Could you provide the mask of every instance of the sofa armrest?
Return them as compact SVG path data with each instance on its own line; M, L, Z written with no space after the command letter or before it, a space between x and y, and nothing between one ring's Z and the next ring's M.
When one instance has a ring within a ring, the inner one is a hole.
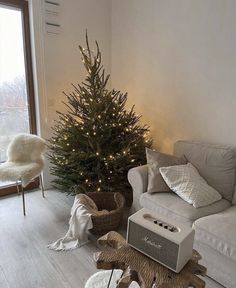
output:
M140 210L141 206L139 203L140 196L145 192L147 191L148 181L148 166L146 165L142 165L144 166L140 166L130 169L128 173L128 180L133 190L133 205L134 211Z

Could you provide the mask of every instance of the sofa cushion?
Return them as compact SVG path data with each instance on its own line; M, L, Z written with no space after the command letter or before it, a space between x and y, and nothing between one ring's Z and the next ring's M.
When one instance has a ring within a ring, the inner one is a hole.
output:
M201 142L179 141L175 143L174 150L174 154L179 157L183 155L187 158L187 160L195 166L199 172L202 177L206 180L208 184L214 188L227 200L232 201L232 197L234 189L235 177L236 155L236 151L228 146L224 146L201 143Z
M195 230L195 240L203 243L211 247L219 252L224 255L232 259L236 262L236 206L232 206L225 211L199 219L194 223L193 227Z
M208 276L218 282L217 283L211 287L214 288L219 288L218 285L220 282L223 286L220 288L234 288L236 287L235 282L236 284L236 262L215 250L207 245L203 244L202 242L194 241L194 249L195 249L199 252L202 257L201 261L200 259L200 264L206 267L207 267L207 276ZM212 286L208 287L206 283L206 288L209 288ZM204 280L206 279L205 277Z
M146 208L157 212L171 218L191 226L195 220L208 215L220 212L231 206L230 205L230 202L224 199L222 199L210 205L198 208L194 208L194 207L183 200L175 194L171 192L160 193L150 194L146 192L140 198L140 202L141 206Z
M173 191L185 201L192 205L196 208L207 206L219 200L223 197L213 187L209 186L205 180L199 174L196 168L190 163L189 163L185 165L172 166L168 167L161 167L160 172L163 178L167 184L171 189Z
M148 193L165 192L165 191L170 192L171 190L165 182L162 177L159 170L160 167L172 166L176 165L185 164L187 163L186 159L184 156L180 158L176 157L175 156L166 154L146 148L146 155L148 167Z

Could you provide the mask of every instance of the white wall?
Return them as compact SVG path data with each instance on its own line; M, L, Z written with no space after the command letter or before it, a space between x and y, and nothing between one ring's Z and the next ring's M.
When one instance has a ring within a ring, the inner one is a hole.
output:
M84 43L85 30L87 27L91 41L98 40L102 51L104 65L111 74L113 87L129 93L129 105L136 104L136 112L143 115L143 121L149 124L156 143L157 148L167 152L171 151L174 142L178 139L194 139L227 144L236 146L235 112L236 108L236 83L235 79L236 71L236 19L235 15L236 7L236 1L232 0L101 0L70 0L62 1L61 16L62 33L57 36L49 36L44 31L43 1L35 0L30 0L31 12L33 16L33 28L35 44L35 73L38 85L37 89L38 93L40 122L40 132L43 137L49 138L51 134L51 127L56 116L56 109L61 111L65 108L60 102L65 99L62 90L68 92L72 90L70 83L80 83L84 78L84 72L77 46ZM48 164L44 174L46 186L50 184Z
M78 45L85 45L85 30L87 29L91 44L96 40L99 42L102 53L104 66L109 72L110 68L110 63L111 41L110 37L111 33L111 4L109 0L71 0L61 1L60 18L60 22L62 29L60 35L49 35L45 33L44 18L44 1L35 0L31 0L30 3L32 34L34 41L33 49L34 51L35 84L39 84L36 88L39 109L38 114L39 122L38 120L40 134L46 139L50 138L52 132L51 127L53 124L53 120L57 118L56 110L64 111L65 107L62 103L66 98L61 91L69 92L73 90L71 84L81 83L85 76L85 71L81 62L81 57L79 52ZM46 187L50 186L51 177L49 176L48 161L47 163L44 175L44 180Z
M129 103L136 103L136 110L143 115L144 122L150 124L153 135L156 141L156 146L164 151L171 151L174 142L178 139L194 139L227 144L236 146L236 24L236 1L232 0L121 0L112 0L112 9L112 86L129 93Z

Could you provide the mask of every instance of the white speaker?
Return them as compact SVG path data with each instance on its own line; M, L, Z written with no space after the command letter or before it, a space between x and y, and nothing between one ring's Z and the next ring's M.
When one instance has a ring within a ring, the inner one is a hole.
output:
M173 220L164 216L151 211L144 208L129 217L128 220L127 241L129 245L156 261L177 273L181 271L181 270L191 257L192 255L194 236L194 230L186 225L180 224Z

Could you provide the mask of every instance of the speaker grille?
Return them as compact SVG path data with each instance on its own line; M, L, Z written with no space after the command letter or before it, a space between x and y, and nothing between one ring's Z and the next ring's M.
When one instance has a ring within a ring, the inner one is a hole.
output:
M131 221L129 223L128 243L132 246L141 251L148 256L149 256L155 260L164 264L174 270L176 270L177 259L179 246L178 245L163 237Z

